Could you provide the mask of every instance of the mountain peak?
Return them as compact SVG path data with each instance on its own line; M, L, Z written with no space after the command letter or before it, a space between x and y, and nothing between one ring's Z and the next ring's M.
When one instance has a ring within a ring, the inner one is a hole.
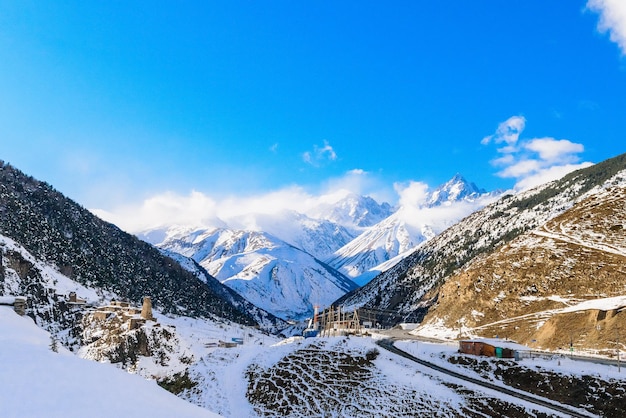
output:
M349 228L356 228L358 229L371 226L390 216L393 212L392 206L385 202L379 203L370 196L364 196L353 193L349 193L332 205L321 205L317 208L316 215L321 218L331 221Z
M436 188L431 194L427 204L429 207L438 206L444 204L462 200L474 199L483 194L487 193L486 190L479 188L472 182L468 182L460 173L456 173L450 180Z

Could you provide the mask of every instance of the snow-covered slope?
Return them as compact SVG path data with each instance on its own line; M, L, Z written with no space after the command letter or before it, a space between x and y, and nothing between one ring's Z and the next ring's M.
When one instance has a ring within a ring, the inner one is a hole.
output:
M50 349L51 335L35 325L31 318L18 316L11 308L0 306L0 387L0 414L4 417L36 417L61 418L83 416L98 418L147 416L156 418L187 417L219 417L216 414L187 402L164 390L155 383L116 369L108 365L81 359L59 346L57 354Z
M168 239L159 244L160 248L192 258L217 279L239 293L255 305L283 319L301 319L310 315L315 305L327 306L334 300L357 287L352 281L322 263L311 255L292 246L267 233L226 229L190 230L174 228L168 232Z
M218 349L190 368L189 375L199 386L180 395L192 402L209 407L226 417L288 417L292 418L327 417L499 417L555 416L553 412L496 391L488 390L421 366L378 347L373 338L332 337L328 338L294 338L273 344L245 344L232 350ZM547 361L543 359L516 363L504 363L499 359L477 359L481 363L476 371L463 367L473 359L466 357L458 358L458 345L438 345L416 341L403 343L402 348L420 358L466 375L504 385L502 375L513 376L506 384L514 386L521 380L540 388L552 385L560 388L553 400L565 393L578 392L565 402L578 406L585 404L585 408L602 416L607 412L621 413L624 409L622 395L624 385L615 367L587 364L580 366L568 359ZM500 369L486 376L483 369ZM549 397L554 391L550 391L539 396ZM529 370L535 370L531 378L527 378ZM571 390L586 381L583 387ZM556 382L567 382L564 387Z
M354 285L345 281L344 275L361 285L391 266L419 244L431 238L463 217L493 200L493 194L489 194L457 175L448 182L424 196L418 208L412 201L395 212L387 202L380 204L370 197L344 192L319 204L306 215L292 211L284 211L278 214L251 213L241 218L233 217L229 222L238 227L192 227L174 226L158 231L149 231L139 235L162 249L192 258L210 273L254 303L282 317L296 318L310 314L313 304L326 305ZM313 255L314 259L297 250ZM280 276L280 281L269 278Z
M420 244L432 238L464 217L497 199L498 193L488 193L478 188L472 183L467 182L462 176L456 175L452 179L428 194L420 207L405 206L377 224L367 229L352 241L324 260L329 265L354 279L359 285L363 285L381 272L396 264L390 260L400 261L402 256Z
M341 224L324 218L315 218L293 211L284 211L277 214L271 215L263 214L248 216L246 222L234 223L243 226L250 223L252 218L255 226L254 230L270 234L289 244L306 252L319 259L324 258L352 240L357 235L352 229Z
M367 280L372 278L372 272L379 271L377 267L395 257L413 248L418 244L430 238L436 234L425 224L423 229L406 224L398 213L392 215L373 227L368 229L348 244L338 250L331 256L324 260L329 265L351 277L361 285L365 284Z

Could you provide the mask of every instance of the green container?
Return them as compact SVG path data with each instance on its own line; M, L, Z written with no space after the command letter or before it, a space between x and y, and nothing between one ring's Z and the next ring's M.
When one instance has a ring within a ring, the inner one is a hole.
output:
M495 353L497 358L502 358L503 356L503 349L500 347L496 347L495 349Z

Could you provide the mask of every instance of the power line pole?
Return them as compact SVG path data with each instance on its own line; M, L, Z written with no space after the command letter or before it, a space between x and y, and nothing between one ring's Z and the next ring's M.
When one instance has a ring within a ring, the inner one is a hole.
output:
M616 341L617 359L618 373L621 373L620 359L620 355L619 336L619 332L616 332Z

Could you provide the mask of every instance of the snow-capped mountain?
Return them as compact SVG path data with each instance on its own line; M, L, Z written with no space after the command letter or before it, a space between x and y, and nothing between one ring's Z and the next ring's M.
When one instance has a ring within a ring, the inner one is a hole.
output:
M231 219L228 228L224 223L212 228L174 226L164 230L147 232L139 236L160 248L192 258L220 280L249 299L283 318L298 318L311 311L313 305L330 303L339 289L353 288L353 284L341 285L330 291L320 284L330 279L331 283L339 276L342 284L346 276L352 278L359 284L364 284L379 273L394 265L405 254L463 217L488 203L493 197L458 175L428 194L419 209L409 205L395 210L387 203L380 204L370 197L347 193L319 205L305 215L294 211L284 211L277 214L249 214L244 217ZM261 289L261 285L272 287L265 277L252 280L253 275L269 275L267 269L283 272L280 289L274 288L278 295L271 295L268 289ZM317 283L308 290L302 288L301 277L310 277L309 281ZM294 260L299 260L308 267L294 269ZM308 294L315 288L326 295ZM285 295L285 289L300 289L295 293L289 291ZM293 282L287 285L288 277L293 277Z
M360 285L364 284L380 272L376 267L413 248L420 242L434 236L434 232L426 226L422 231L405 223L397 214L394 214L373 227L368 229L352 241L338 250L331 256L324 260L327 264L353 278Z
M255 305L284 319L302 319L312 314L314 305L327 306L334 300L357 287L351 280L321 262L309 254L269 234L262 232L235 230L220 228L190 231L183 228L172 228L168 233L168 238L157 246L163 249L181 254L193 259L220 281L240 294Z
M394 209L386 202L380 204L368 196L362 196L352 193L348 193L334 201L320 203L305 214L290 210L286 210L276 214L248 214L242 219L233 218L229 225L213 225L217 227L236 229L249 229L266 232L308 253L321 260L331 255L337 250L351 241L367 228L385 219L393 213Z
M379 273L393 266L392 260L399 261L402 255L412 250L420 244L430 239L459 220L496 199L497 193L489 193L468 182L461 176L457 174L449 181L429 193L421 207L401 207L394 213L382 221L367 230L323 261L355 280L360 285L364 285Z
M456 174L452 179L435 189L429 196L427 206L432 207L443 205L448 205L462 200L469 201L475 200L488 193L485 189L480 189L473 183L468 181L459 174Z
M285 211L272 215L264 214L254 215L255 230L268 233L291 245L304 251L319 259L323 259L353 239L357 234L350 228L351 224L347 227L342 224L326 218L315 218L293 211ZM242 221L239 225L245 225Z
M324 219L343 226L353 231L358 231L376 224L390 216L395 210L386 202L380 203L376 202L372 197L366 196L361 196L350 192L346 196L333 203L324 203L319 205L312 212L316 218Z
M157 246L164 242L182 238L186 233L196 234L209 229L223 229L257 231L262 231L279 238L283 241L308 253L319 259L323 259L353 239L358 235L350 221L345 226L334 221L322 218L315 218L290 210L285 210L275 214L253 213L240 217L233 217L228 224L220 219L214 220L207 226L185 226L177 225L143 231L137 234L138 238Z

